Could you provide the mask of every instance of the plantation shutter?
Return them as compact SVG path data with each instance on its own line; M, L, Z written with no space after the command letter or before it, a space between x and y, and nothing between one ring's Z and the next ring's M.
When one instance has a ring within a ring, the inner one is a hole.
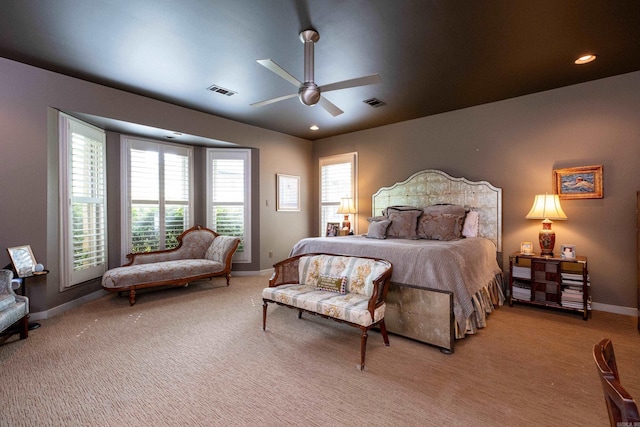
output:
M123 181L127 183L123 223L127 224L123 233L123 242L127 242L122 253L155 251L174 248L178 245L177 237L190 226L192 214L191 168L193 148L126 137L123 140L123 149L128 155Z
M159 223L160 207L159 184L160 180L159 155L156 147L149 146L145 149L130 148L130 175L129 182L131 198L131 246L129 252L143 252L160 250L160 230Z
M61 267L63 278L61 282L61 289L69 287L101 276L107 270L106 191L106 159L105 132L66 115L60 114L61 174L65 183L61 188L61 200L68 201L62 204L62 248Z
M189 217L189 208L190 194L189 157L183 154L173 153L166 150L164 157L164 178L165 210L164 214L165 232L165 248L174 247L178 244L177 237L187 228L188 224L184 219Z
M249 189L250 155L249 150L219 150L209 149L208 154L208 222L208 226L221 235L240 237L240 244L234 257L235 262L243 261L250 262L250 255L248 237L250 210L250 193Z

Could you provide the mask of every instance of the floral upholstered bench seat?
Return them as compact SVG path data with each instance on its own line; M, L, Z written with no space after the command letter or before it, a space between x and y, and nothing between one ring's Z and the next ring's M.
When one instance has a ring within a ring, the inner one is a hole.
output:
M326 254L306 254L289 258L274 265L274 272L269 282L269 287L263 290L263 329L266 329L267 304L271 302L298 310L298 317L305 312L342 322L361 329L361 356L359 369L364 369L367 335L369 329L379 326L386 346L390 344L384 322L385 300L392 271L392 266L388 261L372 258Z
M126 265L108 270L102 277L102 288L112 292L128 292L131 305L135 304L136 290L144 288L160 286L181 286L196 280L218 276L226 276L228 286L231 274L232 258L238 246L240 240L236 237L222 236L212 230L199 226L195 226L182 233L178 238L178 247L169 250L132 254L126 255L130 262Z

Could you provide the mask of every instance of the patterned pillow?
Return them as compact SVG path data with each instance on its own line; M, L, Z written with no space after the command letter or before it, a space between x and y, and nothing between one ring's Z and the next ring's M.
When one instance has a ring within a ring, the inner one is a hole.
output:
M460 239L462 226L465 216L465 211L464 207L457 205L435 205L424 208L424 213L423 213L419 220L417 228L417 234L420 239L440 240L447 241Z
M341 277L336 277L325 275L319 275L317 282L316 289L324 291L335 292L341 294L346 294L346 288L347 278L343 276Z
M387 230L391 223L391 221L387 219L383 219L385 220L375 221L371 222L368 228L368 231L366 235L367 238L386 239L387 235Z
M445 214L426 221L421 221L418 227L418 232L419 238L424 239L447 241L460 239L461 233L460 235L461 222L459 217L451 214Z
M391 223L387 231L387 236L390 237L410 239L418 239L416 231L417 227L417 220L423 211L410 210L402 211L388 210L388 218L391 222Z

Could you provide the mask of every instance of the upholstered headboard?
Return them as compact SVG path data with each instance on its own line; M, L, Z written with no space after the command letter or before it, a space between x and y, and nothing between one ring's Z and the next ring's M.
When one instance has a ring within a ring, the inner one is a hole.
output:
M496 187L485 181L472 182L464 178L455 178L442 171L429 169L414 173L406 181L398 182L391 186L380 188L372 197L372 216L381 215L382 210L388 206L401 205L424 207L436 204L450 203L464 206L479 212L479 236L492 240L496 244L497 252L502 252L502 189Z

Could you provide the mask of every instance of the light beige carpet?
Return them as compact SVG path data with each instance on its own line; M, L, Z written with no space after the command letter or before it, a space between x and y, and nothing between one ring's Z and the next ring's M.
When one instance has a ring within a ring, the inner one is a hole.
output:
M111 294L47 320L24 341L13 338L0 346L1 426L228 426L242 425L369 426L604 426L609 422L591 354L593 344L607 336L613 340L623 383L631 394L640 398L640 338L633 318L597 312L586 322L579 316L519 306L500 308L489 317L488 326L478 334L457 342L454 355L443 355L438 349L393 335L387 348L378 332L370 333L365 372L355 370L359 359L359 329L308 315L299 320L294 310L270 305L266 333L261 330L262 307L261 290L267 283L267 276L233 277L230 288L225 286L223 278L179 288L140 293L136 306L130 307L127 298Z

